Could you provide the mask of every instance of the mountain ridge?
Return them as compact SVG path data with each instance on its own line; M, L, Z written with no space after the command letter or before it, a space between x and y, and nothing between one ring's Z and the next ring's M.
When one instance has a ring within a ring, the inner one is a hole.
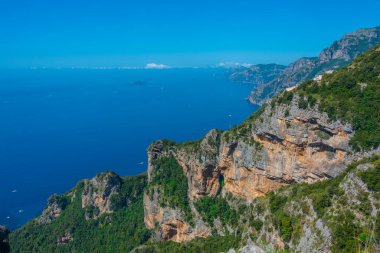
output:
M282 73L273 73L272 79L265 83L256 83L254 76L244 82L252 83L256 85L250 94L248 98L251 103L261 105L276 94L285 89L299 84L306 80L315 78L327 71L334 71L344 66L354 59L356 56L373 47L380 42L380 27L360 29L345 35L340 39L335 41L328 47L322 50L318 57L304 57L297 60L288 65L283 71ZM243 75L239 70L229 76L230 78L235 81L235 77Z

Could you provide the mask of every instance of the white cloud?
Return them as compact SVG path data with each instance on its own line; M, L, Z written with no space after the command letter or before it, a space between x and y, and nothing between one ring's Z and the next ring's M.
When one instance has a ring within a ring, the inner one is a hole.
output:
M146 69L167 69L171 67L163 64L150 63L145 66Z
M243 67L247 67L247 68L252 66L252 64L247 63L231 62L222 62L217 65L218 67L229 68L233 68L243 66Z

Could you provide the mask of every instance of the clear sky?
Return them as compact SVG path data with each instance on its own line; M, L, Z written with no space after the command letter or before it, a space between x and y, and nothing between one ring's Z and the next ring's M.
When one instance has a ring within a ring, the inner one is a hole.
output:
M273 62L285 64L302 56L313 56L344 34L360 28L380 26L380 0L321 0L317 1L297 0L267 0L263 1L249 0L218 1L204 0L81 0L0 0L0 68L39 67L105 67L142 66L148 63L156 63L174 66L203 66L226 62L269 63Z

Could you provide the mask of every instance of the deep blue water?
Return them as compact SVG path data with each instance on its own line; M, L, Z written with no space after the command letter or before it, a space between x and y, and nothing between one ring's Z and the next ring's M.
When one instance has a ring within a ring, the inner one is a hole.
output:
M152 141L163 138L179 141L199 139L211 128L226 129L242 121L257 108L247 102L245 98L252 87L248 85L229 82L221 69L170 69L168 70L44 70L0 71L0 223L15 229L39 214L45 205L48 197L54 193L63 193L73 187L80 179L92 177L97 173L107 170L112 170L122 175L130 175L145 171L147 160L146 149ZM132 83L139 80L146 83L138 85Z

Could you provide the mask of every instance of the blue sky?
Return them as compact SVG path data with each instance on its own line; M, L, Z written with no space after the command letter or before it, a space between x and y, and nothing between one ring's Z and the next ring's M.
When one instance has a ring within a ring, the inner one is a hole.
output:
M154 62L178 67L191 66L203 66L226 62L269 63L273 62L285 64L302 56L313 56L346 33L360 28L380 26L380 0L342 1L268 0L264 1L244 0L227 1L223 0L216 1L198 0L185 1L177 0L101 0L0 0L0 68L59 67L106 67L141 66Z

